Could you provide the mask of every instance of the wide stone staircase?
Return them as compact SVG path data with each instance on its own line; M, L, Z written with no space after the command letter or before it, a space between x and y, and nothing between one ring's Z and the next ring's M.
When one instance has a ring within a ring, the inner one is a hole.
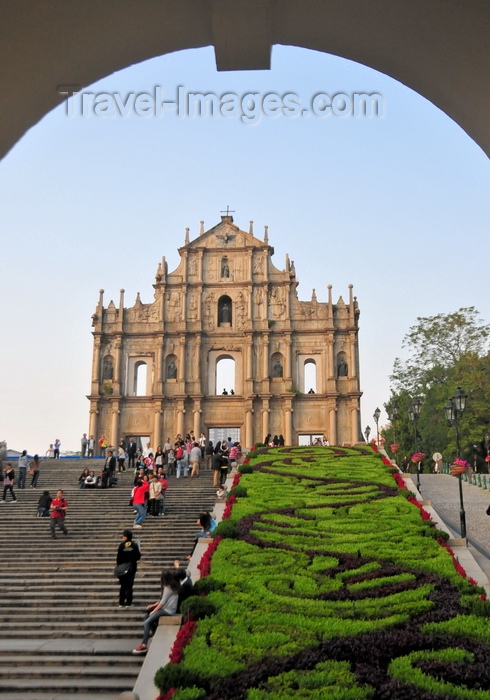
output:
M163 568L172 566L175 559L184 559L191 549L199 510L212 510L216 500L210 472L202 471L198 479L169 477L165 516L147 518L141 530L133 530L135 539L140 539L142 554L135 582L133 607L118 608L118 580L112 575L122 529L132 528L134 516L129 501L134 475L131 470L120 474L117 486L109 489L81 490L76 482L84 467L101 468L102 460L43 460L37 489L29 488L30 477L24 490L14 489L19 503L0 503L0 700L61 700L72 694L79 700L115 700L121 692L133 688L143 660L130 652L141 640L145 606L158 599L160 574ZM69 503L66 523L69 533L66 538L58 531L56 541L50 537L49 518L36 518L38 498L46 488L54 496L60 487Z

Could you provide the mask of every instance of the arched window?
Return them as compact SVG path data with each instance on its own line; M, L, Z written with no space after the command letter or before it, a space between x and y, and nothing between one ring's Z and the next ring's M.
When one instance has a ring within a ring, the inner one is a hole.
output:
M315 361L311 359L307 359L304 364L304 391L306 394L310 393L316 393L317 389L317 370Z
M232 302L230 297L226 295L219 298L218 305L218 326L231 327L232 323Z
M147 396L147 363L140 361L135 363L134 376L134 396Z
M232 357L228 356L222 356L217 359L216 366L216 395L231 395L235 393L235 361Z

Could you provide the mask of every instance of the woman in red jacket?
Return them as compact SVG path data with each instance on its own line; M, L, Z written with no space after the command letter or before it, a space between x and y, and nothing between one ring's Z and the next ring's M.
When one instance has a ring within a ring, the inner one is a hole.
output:
M134 527L140 529L142 528L142 524L146 517L146 505L148 498L149 486L148 482L138 479L133 494L133 506L138 513L135 520Z

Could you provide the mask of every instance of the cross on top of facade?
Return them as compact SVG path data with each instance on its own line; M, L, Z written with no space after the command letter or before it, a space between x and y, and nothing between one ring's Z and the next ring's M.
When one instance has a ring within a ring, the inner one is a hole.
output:
M235 213L235 210L229 210L229 205L227 205L227 207L226 211L223 210L219 213L227 215L228 216L233 213Z

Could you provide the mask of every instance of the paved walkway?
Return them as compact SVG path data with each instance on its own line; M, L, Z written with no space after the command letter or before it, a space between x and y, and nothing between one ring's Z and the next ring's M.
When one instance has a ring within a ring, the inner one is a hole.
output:
M484 572L490 577L490 516L486 515L486 510L490 504L490 492L479 487L463 482L463 498L466 515L467 534L469 545L475 559ZM421 493L422 499L430 499L434 508L450 530L454 533L454 537L460 537L460 505L458 479L452 476L443 474L420 474ZM416 477L414 475L413 479L415 484Z

